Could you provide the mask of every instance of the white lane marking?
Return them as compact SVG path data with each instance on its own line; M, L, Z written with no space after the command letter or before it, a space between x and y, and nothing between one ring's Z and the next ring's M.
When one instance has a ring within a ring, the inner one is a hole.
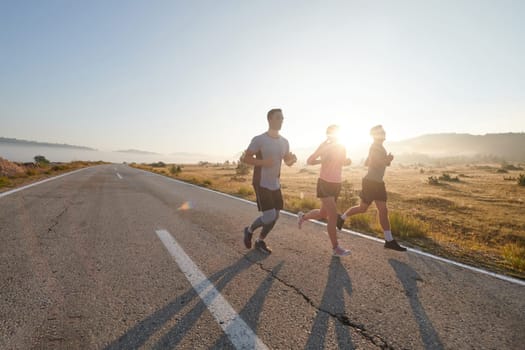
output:
M6 192L0 193L0 198L4 197L22 190L35 186L42 184L46 182L58 179L84 170L89 168L90 167L85 167L87 168L84 168L73 171L53 177L27 185L22 187L16 188Z
M119 179L122 179L122 176L117 172L116 174Z
M412 248L407 248L407 250L413 253L456 266L472 271L493 277L505 281L523 286L525 286L525 281L499 274L479 268L444 258ZM134 169L145 172L145 173L154 175L185 185L197 188L201 190L210 192L229 198L244 202L255 206L257 203L213 190L185 182L147 171L141 169L133 168ZM346 233L377 242L384 243L384 240L351 230L346 229L342 229L341 232ZM281 213L288 216L297 217L297 214L281 210ZM317 224L326 226L326 223L318 221L312 221Z
M170 233L165 230L156 230L156 233L171 255L175 260L184 274L223 330L225 332L236 349L269 349L257 336L231 306L188 256Z

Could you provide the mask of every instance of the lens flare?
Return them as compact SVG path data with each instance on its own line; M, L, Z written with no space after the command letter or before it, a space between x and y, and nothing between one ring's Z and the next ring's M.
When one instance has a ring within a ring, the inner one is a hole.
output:
M193 209L194 206L193 205L191 201L187 201L183 203L177 210L181 211L185 211L188 210Z

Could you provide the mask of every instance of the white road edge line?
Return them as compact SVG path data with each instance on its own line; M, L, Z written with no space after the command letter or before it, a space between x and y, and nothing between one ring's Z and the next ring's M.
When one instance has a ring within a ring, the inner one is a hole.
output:
M505 281L523 286L525 286L525 281L499 274L458 262L441 257L412 248L407 248L407 250L413 253L456 266L472 271L493 277ZM171 178L158 174L146 171L141 169L133 168L134 169L158 176L178 183L197 188L204 191L208 191L225 197L230 198L256 206L256 203L240 198L213 190L182 181ZM358 232L346 229L340 231L352 235L382 243L384 242L384 240L366 235ZM297 214L296 214L281 210L281 213L288 216L297 217ZM326 223L318 221L311 221L321 225L326 226Z
M200 270L168 231L164 230L156 230L156 233L171 255L175 260L186 277L223 330L227 335L229 339L236 349L269 349L256 335Z
M21 187L17 188L1 193L0 194L0 198L4 197L17 192L35 186L42 184L46 182L58 179L84 170L90 168L90 167L80 169L76 170L63 174L40 181Z
M122 177L117 171L116 173L117 177L120 179L122 179Z

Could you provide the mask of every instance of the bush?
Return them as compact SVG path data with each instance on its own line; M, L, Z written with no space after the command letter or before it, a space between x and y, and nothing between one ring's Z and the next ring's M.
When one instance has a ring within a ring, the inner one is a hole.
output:
M356 195L352 185L349 181L345 180L344 180L341 185L341 189L340 196L338 201L339 203L339 207L343 209L341 210L346 210L346 209L355 205L358 203L358 198Z
M458 182L460 181L459 177L453 177L449 174L447 173L443 173L443 175L439 177L439 180L450 182Z
M360 230L368 232L372 230L371 227L371 219L369 215L365 214L358 214L350 217L346 220L350 222L349 223L348 227L352 229Z
M521 271L525 271L525 247L521 246L516 243L509 243L504 246L502 250L503 252L502 256L507 263L514 268Z
M505 170L509 171L508 170L512 171L523 170L523 168L519 166L515 166L514 164L510 164L504 163L501 165L501 169Z
M54 171L59 171L66 170L69 168L65 165L54 165L51 170Z
M251 170L251 166L250 166L243 161L245 156L245 152L242 152L242 153L239 159L236 169L236 174L239 175L247 175L249 174Z
M164 162L160 161L156 163L151 163L150 166L152 167L159 168L164 167L167 165Z
M397 212L391 212L389 216L391 226L393 232L397 235L401 237L410 238L414 238L425 237L429 231L429 225L426 223L415 218L403 215Z
M237 194L243 197L247 197L253 195L254 193L254 192L253 188L246 186L242 186L238 189Z
M319 208L320 208L320 201L315 198L305 198L294 197L290 198L287 198L285 201L286 209L290 211L295 212L301 211L306 212L312 209Z
M180 165L176 166L177 165L172 165L170 168L170 173L174 175L178 175L181 171L182 173L182 169Z
M428 184L433 185L439 185L440 183L439 184L439 180L438 178L434 176L432 176L428 177L428 181L427 179Z
M11 183L9 179L5 176L1 176L3 177L0 177L0 188L7 186L9 186Z
M518 185L523 186L525 186L525 174L520 174L517 180Z
M250 174L251 168L252 167L242 162L239 162L236 168L236 174L239 175L246 175Z

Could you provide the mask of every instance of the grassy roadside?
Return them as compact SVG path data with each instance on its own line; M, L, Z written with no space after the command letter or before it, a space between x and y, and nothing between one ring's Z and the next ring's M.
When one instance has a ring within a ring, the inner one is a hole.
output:
M525 187L508 180L511 174L502 175L498 165L465 165L458 167L423 168L419 166L407 167L394 167L387 172L386 180L389 199L389 215L394 236L408 246L471 265L525 280L525 217L523 213L525 198ZM251 184L251 175L249 171L237 169L235 165L221 164L178 165L160 163L152 165L130 164L135 167L254 201L255 197ZM321 202L314 196L318 170L314 167L303 168L296 166L291 168L283 168L281 179L285 201L285 210L292 212L303 211L319 207ZM357 203L361 178L367 169L357 167L344 170L345 181L338 203L339 210L342 211ZM382 232L378 223L376 208L371 206L369 212L346 219L345 227L366 234L382 238Z
M95 165L104 164L104 162L95 162L77 161L66 163L41 162L29 163L17 163L8 161L0 157L0 193L8 191L12 189L48 178L79 169Z

